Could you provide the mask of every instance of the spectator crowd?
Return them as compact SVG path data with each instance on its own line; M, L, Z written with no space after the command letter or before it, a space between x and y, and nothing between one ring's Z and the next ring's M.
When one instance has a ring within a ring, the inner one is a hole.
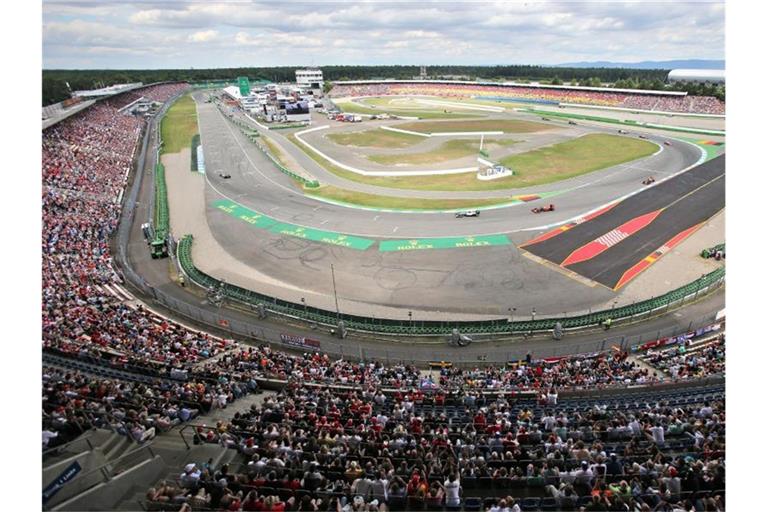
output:
M471 404L457 396L438 401L435 396L376 390L347 390L306 386L296 382L272 397L196 436L197 442L216 442L240 451L240 463L214 468L207 464L188 463L176 482L164 482L147 492L148 503L230 510L323 510L349 511L424 510L480 510L529 510L533 503L571 511L581 506L594 510L724 510L724 396L722 387L598 399L569 399L557 404L481 396Z
M522 86L482 85L455 83L422 83L394 82L392 83L360 84L346 84L336 85L331 91L331 96L336 98L349 97L398 95L420 95L439 96L458 99L471 97L481 99L498 99L530 101L534 102L571 103L664 112L691 113L725 115L725 103L715 97L672 94L658 94L618 92L608 88L598 91L564 87L556 88Z

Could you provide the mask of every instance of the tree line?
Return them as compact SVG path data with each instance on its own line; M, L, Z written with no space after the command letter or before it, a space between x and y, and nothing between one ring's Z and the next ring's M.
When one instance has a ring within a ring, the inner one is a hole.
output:
M569 83L599 87L606 83L623 88L685 90L692 94L714 95L723 99L725 92L723 87L701 86L697 84L680 84L664 85L669 70L658 69L602 68L579 68L512 65L508 66L428 66L427 71L430 78L451 77L465 77L469 79L531 81L555 84ZM253 81L262 80L273 82L294 82L296 66L283 67L195 69L129 70L42 70L42 94L43 106L61 101L69 97L71 91L93 89L122 83L139 82L148 83L170 81L234 80L237 76L246 76ZM325 80L410 79L419 76L419 66L321 66Z

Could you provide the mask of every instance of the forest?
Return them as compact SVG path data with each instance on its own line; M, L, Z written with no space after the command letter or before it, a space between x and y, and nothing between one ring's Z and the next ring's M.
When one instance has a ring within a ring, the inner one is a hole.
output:
M577 68L522 65L503 66L427 66L427 72L430 78L449 78L464 77L470 80L496 80L535 81L557 85L567 83L599 87L603 86L623 88L684 90L697 95L712 95L724 100L725 92L724 87L681 83L669 85L664 83L669 70L658 69L604 68ZM193 69L111 70L42 70L42 98L43 106L62 101L70 96L70 91L93 89L121 83L139 82L148 83L168 81L182 81L197 82L209 80L233 80L239 76L246 76L253 81L264 80L272 82L294 82L296 66L284 67ZM411 79L419 75L419 66L321 66L326 81L377 79Z

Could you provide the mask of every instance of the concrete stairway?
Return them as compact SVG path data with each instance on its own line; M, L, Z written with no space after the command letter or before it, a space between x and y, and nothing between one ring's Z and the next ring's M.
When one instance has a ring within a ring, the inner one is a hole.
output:
M239 456L238 451L211 444L196 446L187 451L182 445L180 450L178 446L166 455L175 463L164 465L164 471L160 477L151 482L145 482L137 483L130 488L121 499L118 506L113 510L124 511L136 511L145 510L144 505L146 501L146 493L150 487L157 485L160 481L177 482L185 465L190 462L194 462L201 466L210 460L212 468L218 468L225 464L230 463ZM165 451L166 448L159 448L158 451Z
M195 462L200 466L209 462L215 469L240 457L237 451L212 444L192 445L189 438L191 430L185 431L189 449L179 433L183 425L157 436L146 449L126 437L109 431L95 430L89 432L57 453L50 454L44 462L44 485L58 477L66 466L77 458L87 462L78 476L65 485L46 505L46 510L143 510L147 490L164 479L176 482L186 463ZM268 391L256 394L250 394L229 405L226 409L216 409L207 415L193 419L192 424L215 425L217 421L229 421L237 411L246 411L254 404L261 404L272 392Z

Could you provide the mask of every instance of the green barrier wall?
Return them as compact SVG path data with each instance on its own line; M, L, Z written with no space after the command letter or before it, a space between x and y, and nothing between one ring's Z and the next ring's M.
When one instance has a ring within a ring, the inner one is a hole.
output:
M166 242L169 232L169 212L167 196L167 190L164 167L162 163L157 163L155 170L155 194L154 225L155 235L151 244L153 257L159 257L167 255Z
M346 329L387 334L427 336L449 335L455 327L462 333L481 334L504 334L552 330L559 321L564 329L598 326L607 318L614 320L628 319L680 304L684 300L718 287L724 281L725 269L721 268L664 295L629 305L565 318L545 318L529 321L508 322L506 318L476 322L467 321L463 322L420 321L378 319L342 314L338 318L335 312L304 306L261 294L227 283L222 284L226 298L253 306L261 304L268 310L278 314L297 318L310 322L331 326L337 325L337 319L344 320ZM177 252L181 267L192 281L205 288L218 288L222 285L220 281L202 272L194 266L191 255L193 239L191 235L187 235L179 241Z
M197 148L200 144L200 134L195 134L191 140L191 172L198 172Z

